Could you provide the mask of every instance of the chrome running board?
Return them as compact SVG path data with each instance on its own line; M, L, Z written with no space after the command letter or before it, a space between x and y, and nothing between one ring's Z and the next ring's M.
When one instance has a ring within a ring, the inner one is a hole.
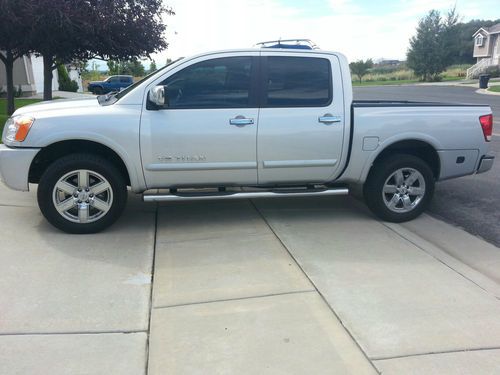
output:
M307 189L292 191L294 190L285 190L281 191L277 190L269 191L233 192L198 193L193 193L159 194L149 194L143 195L143 202L169 202L188 201L221 200L249 199L264 198L277 198L323 196L347 195L350 191L346 188L332 188L320 190L315 189L305 190Z

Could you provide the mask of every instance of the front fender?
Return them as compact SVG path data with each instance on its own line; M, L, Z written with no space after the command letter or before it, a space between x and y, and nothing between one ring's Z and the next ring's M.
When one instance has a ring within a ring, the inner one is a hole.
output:
M111 138L97 132L83 131L69 131L60 131L54 134L48 134L44 137L37 140L37 146L42 148L47 147L55 143L74 140L95 142L107 147L115 152L119 156L126 166L130 179L131 187L134 192L139 192L144 191L146 187L140 159L136 162L132 162L137 158L137 155L133 155L122 146Z

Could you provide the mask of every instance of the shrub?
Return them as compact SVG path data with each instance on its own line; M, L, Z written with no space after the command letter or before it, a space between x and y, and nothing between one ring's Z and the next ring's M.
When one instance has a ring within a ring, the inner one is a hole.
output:
M70 79L66 68L64 65L60 64L57 68L58 69L59 85L59 91L77 92L79 87L78 88L78 83L75 81Z
M485 71L486 74L490 74L491 78L493 78L500 77L500 67L498 66L489 66Z
M21 85L19 85L17 89L14 93L14 97L17 98L22 97L23 93Z
M478 79L481 74L489 74L491 79L492 78L500 77L500 67L495 66L491 66L482 71L476 71L472 77L474 79Z
M461 64L463 65L453 65L447 68L444 74L445 77L462 78L466 78L467 69L471 66L469 65L465 65Z

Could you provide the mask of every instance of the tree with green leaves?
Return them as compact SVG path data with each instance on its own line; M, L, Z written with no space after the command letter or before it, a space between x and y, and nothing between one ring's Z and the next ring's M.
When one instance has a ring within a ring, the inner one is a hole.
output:
M43 58L43 73L44 79L43 100L52 100L52 86L53 72L59 64L69 63L74 59L89 57L88 39L92 30L95 13L95 9L91 2L84 0L75 0L71 1L61 0L27 0L30 11L29 24L25 31L29 38L30 52Z
M130 72L130 74L136 77L142 77L146 75L146 72L144 66L141 61L140 61L136 58L132 58L128 63L128 68Z
M111 75L119 75L120 73L120 62L115 60L108 60L107 62L108 70L108 74Z
M157 68L155 60L151 60L150 66L149 69L149 71L147 72L151 73L155 72L157 69Z
M458 22L460 17L456 10L456 6L455 8L450 9L442 21L443 57L446 67L452 65L460 47L459 45L458 32L459 27Z
M14 62L29 51L29 46L25 29L27 17L25 16L28 14L25 0L0 0L0 60L5 67L6 76L7 96L7 112L10 116L15 110L14 97L15 97L14 80L13 76Z
M86 60L93 58L123 60L133 60L130 68L144 76L144 68L138 59L140 57L149 57L151 53L165 49L167 45L164 34L166 26L163 22L163 15L173 15L173 11L164 5L163 0L48 0L23 0L29 10L29 16L25 17L24 24L20 29L29 39L30 52L43 57L44 67L44 100L50 100L52 96L51 86L53 69L57 66L56 62L67 63L75 59Z
M452 62L455 48L453 47L456 41L455 32L455 28L458 21L458 16L455 9L450 10L444 19L438 10L431 10L425 17L420 20L418 25L416 35L410 39L410 47L407 54L407 65L411 69L424 81L436 81L440 79L440 75Z
M373 62L372 59L367 59L366 61L360 60L356 61L349 64L350 68L352 74L356 75L358 78L360 83L362 82L362 78L366 75L373 66Z
M143 65L137 58L135 58L128 60L110 60L107 62L108 68L108 75L132 75L136 77L141 77L146 74L145 69Z

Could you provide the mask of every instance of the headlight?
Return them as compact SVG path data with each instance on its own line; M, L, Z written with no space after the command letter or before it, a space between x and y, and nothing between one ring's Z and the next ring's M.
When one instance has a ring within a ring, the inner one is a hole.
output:
M9 142L13 142L15 141L19 142L23 142L26 138L29 132L34 121L34 118L27 116L21 115L9 118L5 124L5 140Z

